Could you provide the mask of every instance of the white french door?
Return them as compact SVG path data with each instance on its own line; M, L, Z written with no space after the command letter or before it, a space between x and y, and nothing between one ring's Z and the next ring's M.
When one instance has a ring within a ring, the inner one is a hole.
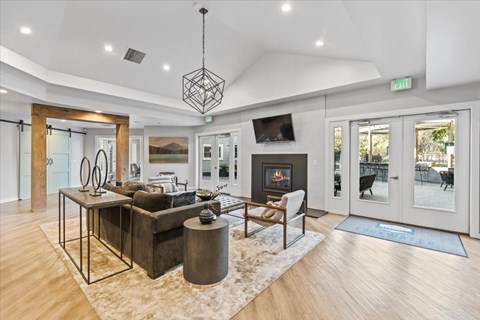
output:
M368 122L351 122L351 154L350 213L357 215L458 232L469 232L469 196L470 181L469 177L470 141L469 131L470 127L470 118L469 111L458 111L453 113L445 113L409 116L376 120Z
M238 193L239 183L239 136L238 132L204 136L199 136L199 145L200 149L199 156L199 185L201 189L215 190L220 189L221 192L234 194Z

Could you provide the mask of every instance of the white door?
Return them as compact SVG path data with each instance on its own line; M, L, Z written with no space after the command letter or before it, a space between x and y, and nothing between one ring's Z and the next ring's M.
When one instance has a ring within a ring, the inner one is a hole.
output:
M458 232L469 232L469 196L470 192L469 163L470 137L469 138L470 118L469 111L460 111L449 114L436 114L409 116L396 118L375 120L368 123L351 122L351 187L350 192L351 214Z
M217 190L223 193L239 194L239 135L236 131L232 133L228 133L216 135L202 136L199 139L200 152L199 153L199 179L200 189Z
M351 214L360 215L384 220L399 221L400 217L401 190L400 165L402 151L401 140L402 132L401 119L397 118L373 120L367 123L351 122L351 177L350 190Z
M404 118L404 134L405 132L403 159L404 192L403 211L403 222L418 225L441 229L467 233L469 229L470 164L469 160L470 140L470 111L460 111L450 114L412 116Z
M60 188L70 187L70 140L69 133L66 132L53 130L50 135L47 136L47 176L48 194L57 193Z

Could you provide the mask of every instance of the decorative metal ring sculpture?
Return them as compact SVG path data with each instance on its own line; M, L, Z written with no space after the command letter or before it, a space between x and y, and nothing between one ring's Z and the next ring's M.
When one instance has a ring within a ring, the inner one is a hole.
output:
M100 167L96 165L93 169L92 172L92 185L94 192L89 194L92 196L101 196L102 193L98 191L101 187L100 185L101 179L101 171Z
M102 190L102 188L105 184L107 182L108 172L108 160L106 152L102 149L100 149L97 153L95 159L95 166L98 166L100 170L100 174L99 181L101 182L100 187L99 193L106 193L106 191ZM100 154L103 154L105 161L105 176L102 183L102 178L101 174L102 174L101 170L98 164L98 162Z
M82 158L80 169L80 179L82 187L82 188L78 190L81 192L86 192L90 191L85 187L89 184L91 174L90 173L91 169L91 165L89 160L86 156ZM84 172L85 174L84 166L85 160L88 166L88 170L86 171L88 174L86 181L85 183L84 178Z

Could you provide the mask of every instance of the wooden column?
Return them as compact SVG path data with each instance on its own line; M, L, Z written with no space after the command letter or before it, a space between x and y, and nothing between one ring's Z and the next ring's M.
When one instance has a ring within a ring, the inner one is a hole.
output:
M31 158L31 212L45 211L46 209L47 184L46 151L46 117L40 114L36 114L32 106L32 116L31 145L32 149Z
M116 124L116 182L124 182L128 180L129 174L129 123Z

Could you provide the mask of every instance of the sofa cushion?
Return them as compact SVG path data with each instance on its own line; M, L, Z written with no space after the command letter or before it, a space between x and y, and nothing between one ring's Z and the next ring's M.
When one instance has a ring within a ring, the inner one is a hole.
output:
M159 193L148 193L144 191L137 191L133 198L133 205L137 207L141 208L147 211L154 212L172 208L172 196L167 194Z
M136 191L132 191L123 189L122 187L114 186L114 185L110 183L106 183L103 188L106 190L132 198L134 195Z
M186 192L179 192L171 194L173 203L172 202L173 208L193 204L196 202L196 191L188 191Z
M122 186L124 190L131 191L140 191L138 190L147 191L148 193L148 189L145 183L139 182L126 181Z
M173 183L169 182L171 183L162 183L158 184L162 187L164 193L168 193L177 192L179 191L177 186Z

